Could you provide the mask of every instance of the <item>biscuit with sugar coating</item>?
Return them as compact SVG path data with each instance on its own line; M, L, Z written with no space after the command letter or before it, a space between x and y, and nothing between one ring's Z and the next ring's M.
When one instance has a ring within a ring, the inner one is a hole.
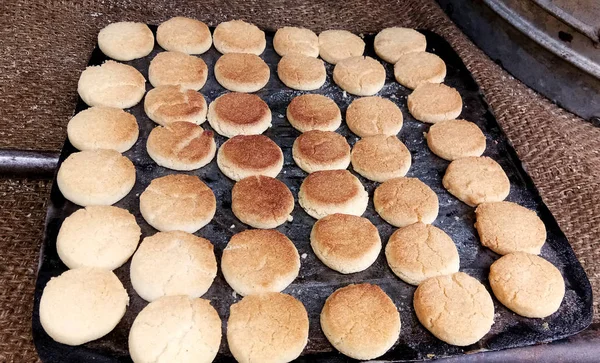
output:
M399 177L389 180L378 186L375 190L373 199L376 212L387 222L396 227L404 227L417 222L421 222L426 224L430 224L436 219L439 209L439 205L437 196L431 188L416 178Z
M289 54L282 57L278 63L277 72L280 79L286 86L293 89L306 91L315 90L323 86L326 80L326 70L323 61L313 57L297 54Z
M403 116L399 107L393 102L387 99L377 96L356 98L348 107L346 113L346 122L351 131L360 137L372 136L381 134L390 136L399 134L403 124Z
M272 177L276 177L280 172L283 166L284 159L282 151L277 144L266 136L262 135L238 135L230 139L220 146L217 156L217 163L220 169L228 178L238 181L250 176L261 175Z
M230 92L220 96L212 102L209 106L207 118L212 128L219 134L229 138L238 135L256 135L261 134L271 126L272 115L268 105L257 95L244 93Z
M408 88L413 89L424 83L442 83L446 75L446 64L442 59L433 53L423 52L415 52L402 55L394 66L394 75L397 82Z
M299 131L304 132L312 130L329 131L334 131L340 127L342 121L341 112L336 103L331 99L323 95L317 94L305 94L293 98L286 110L286 116L291 125Z
M381 64L376 60L367 56L359 56L344 59L338 62L333 71L333 79L338 86L349 93L359 96L370 96L376 94L384 87L386 75L385 70Z
M275 51L282 57L289 54L299 54L310 57L319 57L319 42L318 37L312 30L300 27L282 27L277 30L273 39L273 46Z
M265 33L255 25L241 20L230 20L232 21L223 22L217 25L213 34L215 47L221 54L230 53L248 53L256 55L260 55L264 50L266 46L266 42Z
M180 121L185 121L200 125L206 120L207 110L207 104L202 94L196 91L189 89L185 89L179 85L167 85L165 86L159 86L149 91L146 96L144 102L144 111L151 120L163 126L169 123Z
M78 83L78 93L83 101L90 106L97 106L114 107L123 109L132 107L139 103L145 94L145 78L138 70L131 66L110 60L99 66L88 66L81 74Z
M428 123L435 123L448 120L456 119L460 114L462 110L462 100L460 95L456 89L443 84L423 83L414 90L407 98L407 103L409 111L414 118L420 121Z
M363 138L356 142L352 150L351 158L354 171L355 171L367 179L378 182L384 182L390 179L405 176L411 165L411 154L404 144L395 136L376 135Z
M381 30L374 38L374 49L377 55L388 63L396 64L403 55L414 52L424 52L427 44L425 36L414 29L398 27L392 27Z
M205 62L201 58L180 52L170 51L166 51L157 54L150 63L148 71L148 77L150 82L154 87L170 85L171 86L180 86L184 89L198 90L202 88L206 82L208 75L208 68Z
M198 20L184 17L174 17L158 25L156 39L159 45L164 49L168 51L177 51L189 54L203 54L212 46L212 38L210 30L206 24Z
M311 130L303 133L295 140L292 149L293 158L296 164L302 169L308 173L323 170L347 169L350 163L350 146L343 136L332 131Z
M270 70L267 64L257 55L244 53L228 53L221 56L215 64L214 69L215 77L219 84L230 91L251 93L260 90L268 83L270 76Z
M485 150L486 146L486 137L476 124L463 120L445 120L437 123L431 126L426 137L428 146L434 154L444 159L451 161L461 158L471 156L481 156Z
M154 35L147 25L143 23L133 22L118 22L112 23L101 29L98 35L98 45L101 51L109 57L119 61L129 61L135 59L144 57L151 53L154 47Z
M78 113L70 120L67 126L67 132L69 140L73 146L80 150L111 149L121 152L127 151L134 145L138 138L139 134L139 129L135 116L118 108L97 106L89 108Z
M319 54L323 60L332 64L336 64L340 61L347 58L362 56L365 48L365 42L358 36L346 30L327 30L320 33L318 37L319 47Z

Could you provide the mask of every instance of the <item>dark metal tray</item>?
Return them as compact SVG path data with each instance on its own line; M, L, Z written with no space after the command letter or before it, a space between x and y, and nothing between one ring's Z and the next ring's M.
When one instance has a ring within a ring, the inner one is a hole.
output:
M495 301L496 317L492 329L479 343L466 347L455 347L439 341L418 323L412 307L412 296L415 288L399 280L388 267L383 252L372 266L365 271L349 275L342 275L324 266L311 251L309 236L314 220L305 213L297 203L293 213L293 221L277 228L294 242L302 258L299 277L284 291L304 302L310 317L309 341L299 362L333 362L349 360L331 347L320 329L319 314L326 298L336 289L351 283L368 282L380 285L393 300L400 311L402 326L399 342L380 359L387 360L412 360L459 355L469 352L503 349L557 340L585 329L592 321L592 293L590 284L570 245L540 197L535 187L481 95L477 85L457 54L443 38L429 31L421 31L427 36L428 50L438 55L446 62L448 71L445 83L457 89L463 98L464 108L460 117L475 122L483 131L487 139L486 155L498 160L511 181L511 192L507 199L537 211L547 227L548 237L541 255L560 269L566 282L565 298L558 312L545 319L530 319L518 316ZM399 137L412 153L412 166L407 176L420 178L438 194L440 205L439 216L434 223L452 237L459 251L461 270L479 279L489 288L487 281L488 267L499 256L481 246L474 228L474 209L454 198L442 186L441 181L448 163L430 153L423 135L430 126L414 120L407 111L406 98L411 91L394 82L392 65L384 63L387 74L386 84L380 94L397 103L403 112L405 120ZM41 360L48 362L129 362L127 342L129 329L138 312L147 304L134 292L129 279L129 262L115 271L131 297L130 305L123 319L111 333L100 339L75 348L57 343L42 330L39 318L39 302L44 287L50 278L67 270L57 255L55 242L62 221L80 207L64 199L55 183L51 191L36 287L33 314L33 338ZM283 170L279 177L291 190L297 200L298 189L306 174L294 164L291 154L292 143L299 134L285 119L286 107L292 98L303 93L286 88L275 75L279 57L272 48L273 33L267 33L267 48L262 57L271 67L271 78L266 87L257 93L269 104L273 114L273 126L265 134L274 140L283 150L285 161ZM218 261L231 235L248 228L235 218L231 210L231 189L234 183L221 174L214 160L204 168L189 173L200 177L214 192L217 199L217 212L212 222L197 233L213 242ZM156 125L146 117L142 102L128 111L136 115L141 135L132 149L124 153L136 165L137 181L131 193L115 205L132 211L141 227L144 238L157 232L143 220L139 212L138 197L152 179L176 172L156 165L147 155L145 145L149 133ZM217 361L222 362L233 360L228 350L225 337L229 306L240 299L227 284L220 271L204 298L211 300L223 320L223 339ZM201 91L209 102L227 91L216 82L212 69L220 54L212 48L202 56L209 67L209 79ZM342 92L333 82L331 77L333 66L327 65L328 78L325 85L317 91L334 99L343 112L355 97ZM371 200L365 216L378 226L384 245L394 229L376 214ZM146 76L149 62L161 50L157 45L152 54L145 58L129 62ZM100 64L107 59L97 48L93 51L89 65ZM357 140L344 123L338 131L353 145ZM77 150L67 140L58 163ZM374 57L373 36L364 36L367 44L366 54ZM374 189L378 184L359 177L372 197ZM76 112L88 107L79 99ZM226 138L216 135L217 145L222 144ZM206 122L202 127L211 128Z

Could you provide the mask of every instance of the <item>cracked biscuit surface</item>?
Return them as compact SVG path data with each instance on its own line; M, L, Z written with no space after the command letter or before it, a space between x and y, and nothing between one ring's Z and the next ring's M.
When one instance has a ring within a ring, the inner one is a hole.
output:
M365 42L358 36L346 30L327 30L320 33L318 37L319 47L319 54L323 60L331 64L335 64L346 58L362 56L365 48Z
M263 175L271 177L276 177L280 172L283 166L284 159L282 151L276 143L266 136L262 135L238 135L233 137L220 146L217 156L217 163L220 170L230 179L238 181L250 176Z
M341 112L336 103L331 99L323 95L317 94L305 94L293 98L286 110L286 116L291 125L299 131L304 132L312 130L329 131L334 131L340 127L342 121Z
M297 54L289 54L282 57L279 62L277 68L277 72L280 79L286 86L293 89L306 91L311 90L315 90L321 87L325 83L326 77L326 71L325 66L322 60L313 57Z
M409 111L414 118L420 121L428 123L435 123L447 120L456 119L462 111L463 104L462 99L457 90L444 84L428 83L424 83L415 88L413 92L407 97L407 103Z
M220 135L230 138L237 135L250 135L261 134L271 126L272 114L266 102L256 95L236 92L230 92L222 95L217 98L209 105L207 118L212 128Z
M270 76L270 70L267 64L257 55L245 53L228 53L221 56L215 64L214 69L215 77L219 84L230 91L239 92L255 92L261 89L268 83Z
M202 94L196 91L182 88L180 85L169 85L165 86L159 86L149 91L144 100L144 111L149 118L160 125L165 125L177 121L185 121L200 125L206 120L207 110L207 104Z
M300 168L309 173L321 170L325 170L346 169L350 163L350 146L343 136L332 131L311 130L303 133L295 140L292 149L293 158L295 162Z
M206 82L208 75L208 68L203 59L185 53L173 51L166 51L157 54L150 63L148 71L148 77L151 84L155 87L166 85L179 86L183 89L200 90Z
M299 54L315 58L319 56L319 42L318 37L312 30L300 27L282 27L277 30L273 39L273 46L275 51L282 57L288 54Z
M364 137L377 135L381 134L391 136L399 133L403 124L403 116L399 107L394 103L388 99L376 96L366 97L355 99L348 107L346 113L346 122L351 131L359 137Z
M426 83L442 83L446 75L446 67L445 63L441 58L434 54L426 52L413 52L401 56L394 66L394 75L397 82L410 89L414 89L421 84Z
M266 46L266 42L265 33L255 25L241 20L230 20L232 21L222 22L218 24L214 31L213 40L215 48L222 54L229 53L247 53L255 55L260 55L264 50Z
M446 160L452 161L460 158L472 156L477 157L482 155L486 148L486 137L478 126L471 122L463 120L445 120L437 123L431 126L426 136L428 146L433 153Z
M393 178L405 176L411 165L411 154L405 145L395 136L377 135L363 138L355 143L351 156L353 169L362 176L370 180L378 182L384 182Z
M374 49L377 55L384 60L389 63L395 64L403 55L414 52L421 52L425 51L427 45L425 36L414 29L398 27L392 27L381 30L374 38Z
M373 199L376 212L387 222L396 227L404 227L417 222L421 222L427 224L431 224L437 217L439 209L439 204L437 196L430 187L416 178L399 177L399 178L390 179L378 186L375 190Z
M380 91L383 87L385 82L386 74L384 67L376 60L367 56L359 56L345 59L338 62L333 71L333 79L339 87L351 94L359 96L370 96Z

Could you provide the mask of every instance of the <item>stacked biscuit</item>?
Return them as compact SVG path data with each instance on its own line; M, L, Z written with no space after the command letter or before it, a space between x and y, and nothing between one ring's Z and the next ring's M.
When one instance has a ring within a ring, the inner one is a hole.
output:
M293 228L294 195L286 184L277 179L284 165L284 154L276 142L263 134L272 124L270 105L254 93L270 83L270 69L261 57L266 45L265 33L252 24L237 19L219 24L212 34L204 22L177 16L159 25L155 39L163 50L152 58L147 76L153 88L146 93L145 78L134 67L111 60L83 71L78 85L79 96L91 107L72 118L67 129L70 142L81 151L71 155L61 164L56 181L65 198L83 207L64 220L57 239L58 255L70 270L48 282L40 304L40 318L45 331L58 342L76 345L100 338L112 330L124 314L130 298L113 271L131 258L129 275L136 294L150 303L137 315L129 334L129 351L134 362L158 361L209 362L215 358L221 341L221 319L208 300L201 298L210 288L218 272L213 243L194 234L211 222L216 212L216 195L194 172L215 160L222 174L235 182L231 190L231 211L241 223L253 228L233 235L222 252L221 269L226 282L243 299L230 307L226 340L237 361L294 361L308 343L308 315L302 302L283 292L300 272L300 257L293 241L275 228L287 223ZM318 35L305 28L283 27L276 32L272 47L281 57L276 72L284 86L301 91L319 90L328 79L324 62L334 64L332 79L345 92L358 96L345 111L346 126L360 139L352 145L336 131L342 123L342 111L332 99L312 92L293 97L286 110L287 121L300 133L293 143L292 156L297 167L307 173L297 194L299 205L315 220L309 241L316 257L328 267L344 275L364 271L376 261L383 247L377 227L363 216L370 200L361 178L379 183L372 197L375 210L384 221L397 228L385 245L385 255L392 272L408 284L417 285L413 303L419 321L438 338L454 345L470 345L482 338L493 324L494 308L491 296L480 282L459 270L459 253L451 237L433 224L439 212L438 197L431 187L416 178L406 176L412 164L411 152L398 137L405 119L396 102L376 95L385 85L386 70L378 60L363 56L365 43L360 37L344 30L327 30ZM475 123L456 119L462 111L462 99L456 90L443 84L447 65L437 55L426 52L426 36L409 28L391 28L382 30L374 39L375 52L383 61L394 64L394 75L399 84L414 90L408 98L408 109L415 119L432 124L426 137L431 152L450 162L442 183L451 194L476 209L476 225L482 244L503 256L490 269L489 283L498 300L517 313L529 317L545 317L558 309L565 291L561 274L554 266L537 256L545 240L545 227L534 212L505 200L511 185L500 165L484 156L486 138ZM401 322L394 300L381 287L367 283L344 286L329 296L320 314L321 329L336 350L354 359L374 359L386 353L399 339ZM142 219L159 232L140 241L141 230L132 214L113 205L129 193L135 182L135 167L123 154L136 143L139 131L135 117L123 110L139 103L144 96L144 112L157 125L147 137L146 153L162 168L189 173L170 174L154 179L138 197ZM110 58L123 62L147 56L154 50L154 34L145 24L125 22L111 24L98 33L99 48ZM222 54L213 67L216 80L226 90L209 104L201 92L210 71L200 56L213 45ZM227 139L218 148L213 131ZM199 126L207 120L211 130ZM184 336L174 343L172 336Z

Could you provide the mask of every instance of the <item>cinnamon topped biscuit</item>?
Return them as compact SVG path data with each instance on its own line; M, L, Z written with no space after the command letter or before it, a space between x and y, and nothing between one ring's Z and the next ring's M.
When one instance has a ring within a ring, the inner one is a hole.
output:
M330 131L334 131L340 126L342 121L341 112L336 103L331 99L323 95L317 94L305 94L293 98L287 108L286 113L287 118L291 125L299 131L304 132L312 130Z
M262 175L276 177L282 169L284 160L282 151L277 144L266 136L262 135L238 135L230 139L221 145L217 157L217 163L221 171L229 178L237 181L249 176Z
M219 134L230 138L237 135L252 135L261 134L271 126L272 115L268 105L257 95L244 93L230 92L220 96L209 105L208 114L207 118L212 128Z

